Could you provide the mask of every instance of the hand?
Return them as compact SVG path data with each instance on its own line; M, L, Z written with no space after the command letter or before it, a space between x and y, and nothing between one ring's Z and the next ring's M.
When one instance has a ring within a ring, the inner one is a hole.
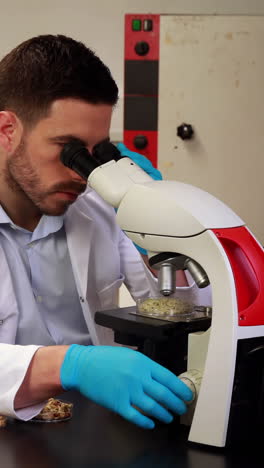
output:
M155 168L154 167L148 158L138 153L130 151L123 143L117 143L116 147L117 147L121 154L121 156L124 156L130 158L134 162L140 167L155 180L162 180L162 175L160 171Z
M186 412L186 406L183 400L190 401L193 396L191 390L171 372L142 354L129 348L109 346L85 346L73 344L67 351L61 368L61 384L65 390L77 390L86 397L103 406L119 414L131 422L147 429L152 429L155 425L152 419L140 413L134 406L149 416L169 424L173 418L171 412L182 414Z

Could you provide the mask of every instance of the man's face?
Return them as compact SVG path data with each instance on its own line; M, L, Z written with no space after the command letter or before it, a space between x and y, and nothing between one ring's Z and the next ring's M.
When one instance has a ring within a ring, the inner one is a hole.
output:
M100 104L93 105L76 99L64 99L55 101L52 105L49 116L42 119L29 131L24 133L20 144L14 152L8 156L5 174L7 184L17 195L30 199L32 203L43 214L61 216L67 209L86 188L86 182L80 176L70 169L65 167L60 160L60 154L64 144L68 142L73 138L77 138L83 141L90 152L95 145L108 137L112 111L112 105Z

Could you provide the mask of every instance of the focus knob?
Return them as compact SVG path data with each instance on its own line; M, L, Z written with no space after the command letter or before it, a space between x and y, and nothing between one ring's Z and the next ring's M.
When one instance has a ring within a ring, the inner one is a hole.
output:
M143 149L147 146L148 142L148 140L146 136L142 135L136 135L133 141L134 145L137 149Z
M142 56L146 55L149 51L150 48L148 43L144 41L139 41L135 46L135 51L138 55Z
M177 136L178 136L184 140L193 138L194 132L192 125L184 123L177 127Z

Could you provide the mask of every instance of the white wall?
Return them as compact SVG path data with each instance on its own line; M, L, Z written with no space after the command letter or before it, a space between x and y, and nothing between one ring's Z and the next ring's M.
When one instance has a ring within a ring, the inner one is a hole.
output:
M260 0L143 0L91 0L46 0L42 1L36 0L0 0L0 57L24 40L35 35L50 33L63 33L84 42L95 51L110 68L119 86L121 97L123 90L123 19L125 13L163 13L186 14L249 14L253 15L264 14L264 2ZM122 138L122 98L112 123L112 138Z

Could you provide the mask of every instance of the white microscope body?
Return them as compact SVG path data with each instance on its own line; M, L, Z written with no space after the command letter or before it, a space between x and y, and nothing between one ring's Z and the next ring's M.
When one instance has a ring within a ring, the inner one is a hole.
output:
M74 141L64 147L61 157L62 162L88 180L88 184L107 202L117 209L117 222L130 239L147 251L150 263L158 258L172 257L172 263L183 258L197 284L201 287L210 282L212 297L212 318L210 331L188 334L188 369L195 369L202 374L201 385L190 429L189 441L220 447L225 446L229 427L233 426L234 414L240 416L240 403L244 415L243 424L248 426L255 423L256 427L263 427L264 403L264 266L264 253L263 249L238 216L218 199L198 188L174 181L155 181L131 160L122 156L111 143L101 144L90 155L81 141ZM161 288L162 294L171 294L176 284L170 281L171 288ZM208 283L199 280L199 271L203 271ZM250 389L247 378L250 373L250 384L255 382L254 393ZM253 421L250 415L258 412L260 416ZM163 259L158 267L164 271ZM256 410L255 405L256 394L259 402ZM172 268L170 263L165 265L170 272ZM246 396L249 405L243 407Z
M206 272L210 281L212 290L212 320L210 333L204 332L195 336L189 336L189 345L191 352L188 358L188 368L198 368L203 375L189 436L190 441L221 447L225 446L233 385L238 340L253 337L264 336L264 313L248 321L249 325L240 326L246 318L244 313L239 315L238 300L238 290L239 284L235 284L234 272L228 255L220 239L225 236L225 232L241 236L241 229L243 235L255 244L263 265L263 250L244 225L243 221L229 208L213 196L195 187L174 181L154 181L128 158L124 158L118 162L112 161L94 170L88 179L89 185L97 191L104 199L117 208L117 222L132 241L148 251L148 258L163 252L174 252L195 260ZM239 247L237 242L229 239L229 243L234 243L236 252Z

